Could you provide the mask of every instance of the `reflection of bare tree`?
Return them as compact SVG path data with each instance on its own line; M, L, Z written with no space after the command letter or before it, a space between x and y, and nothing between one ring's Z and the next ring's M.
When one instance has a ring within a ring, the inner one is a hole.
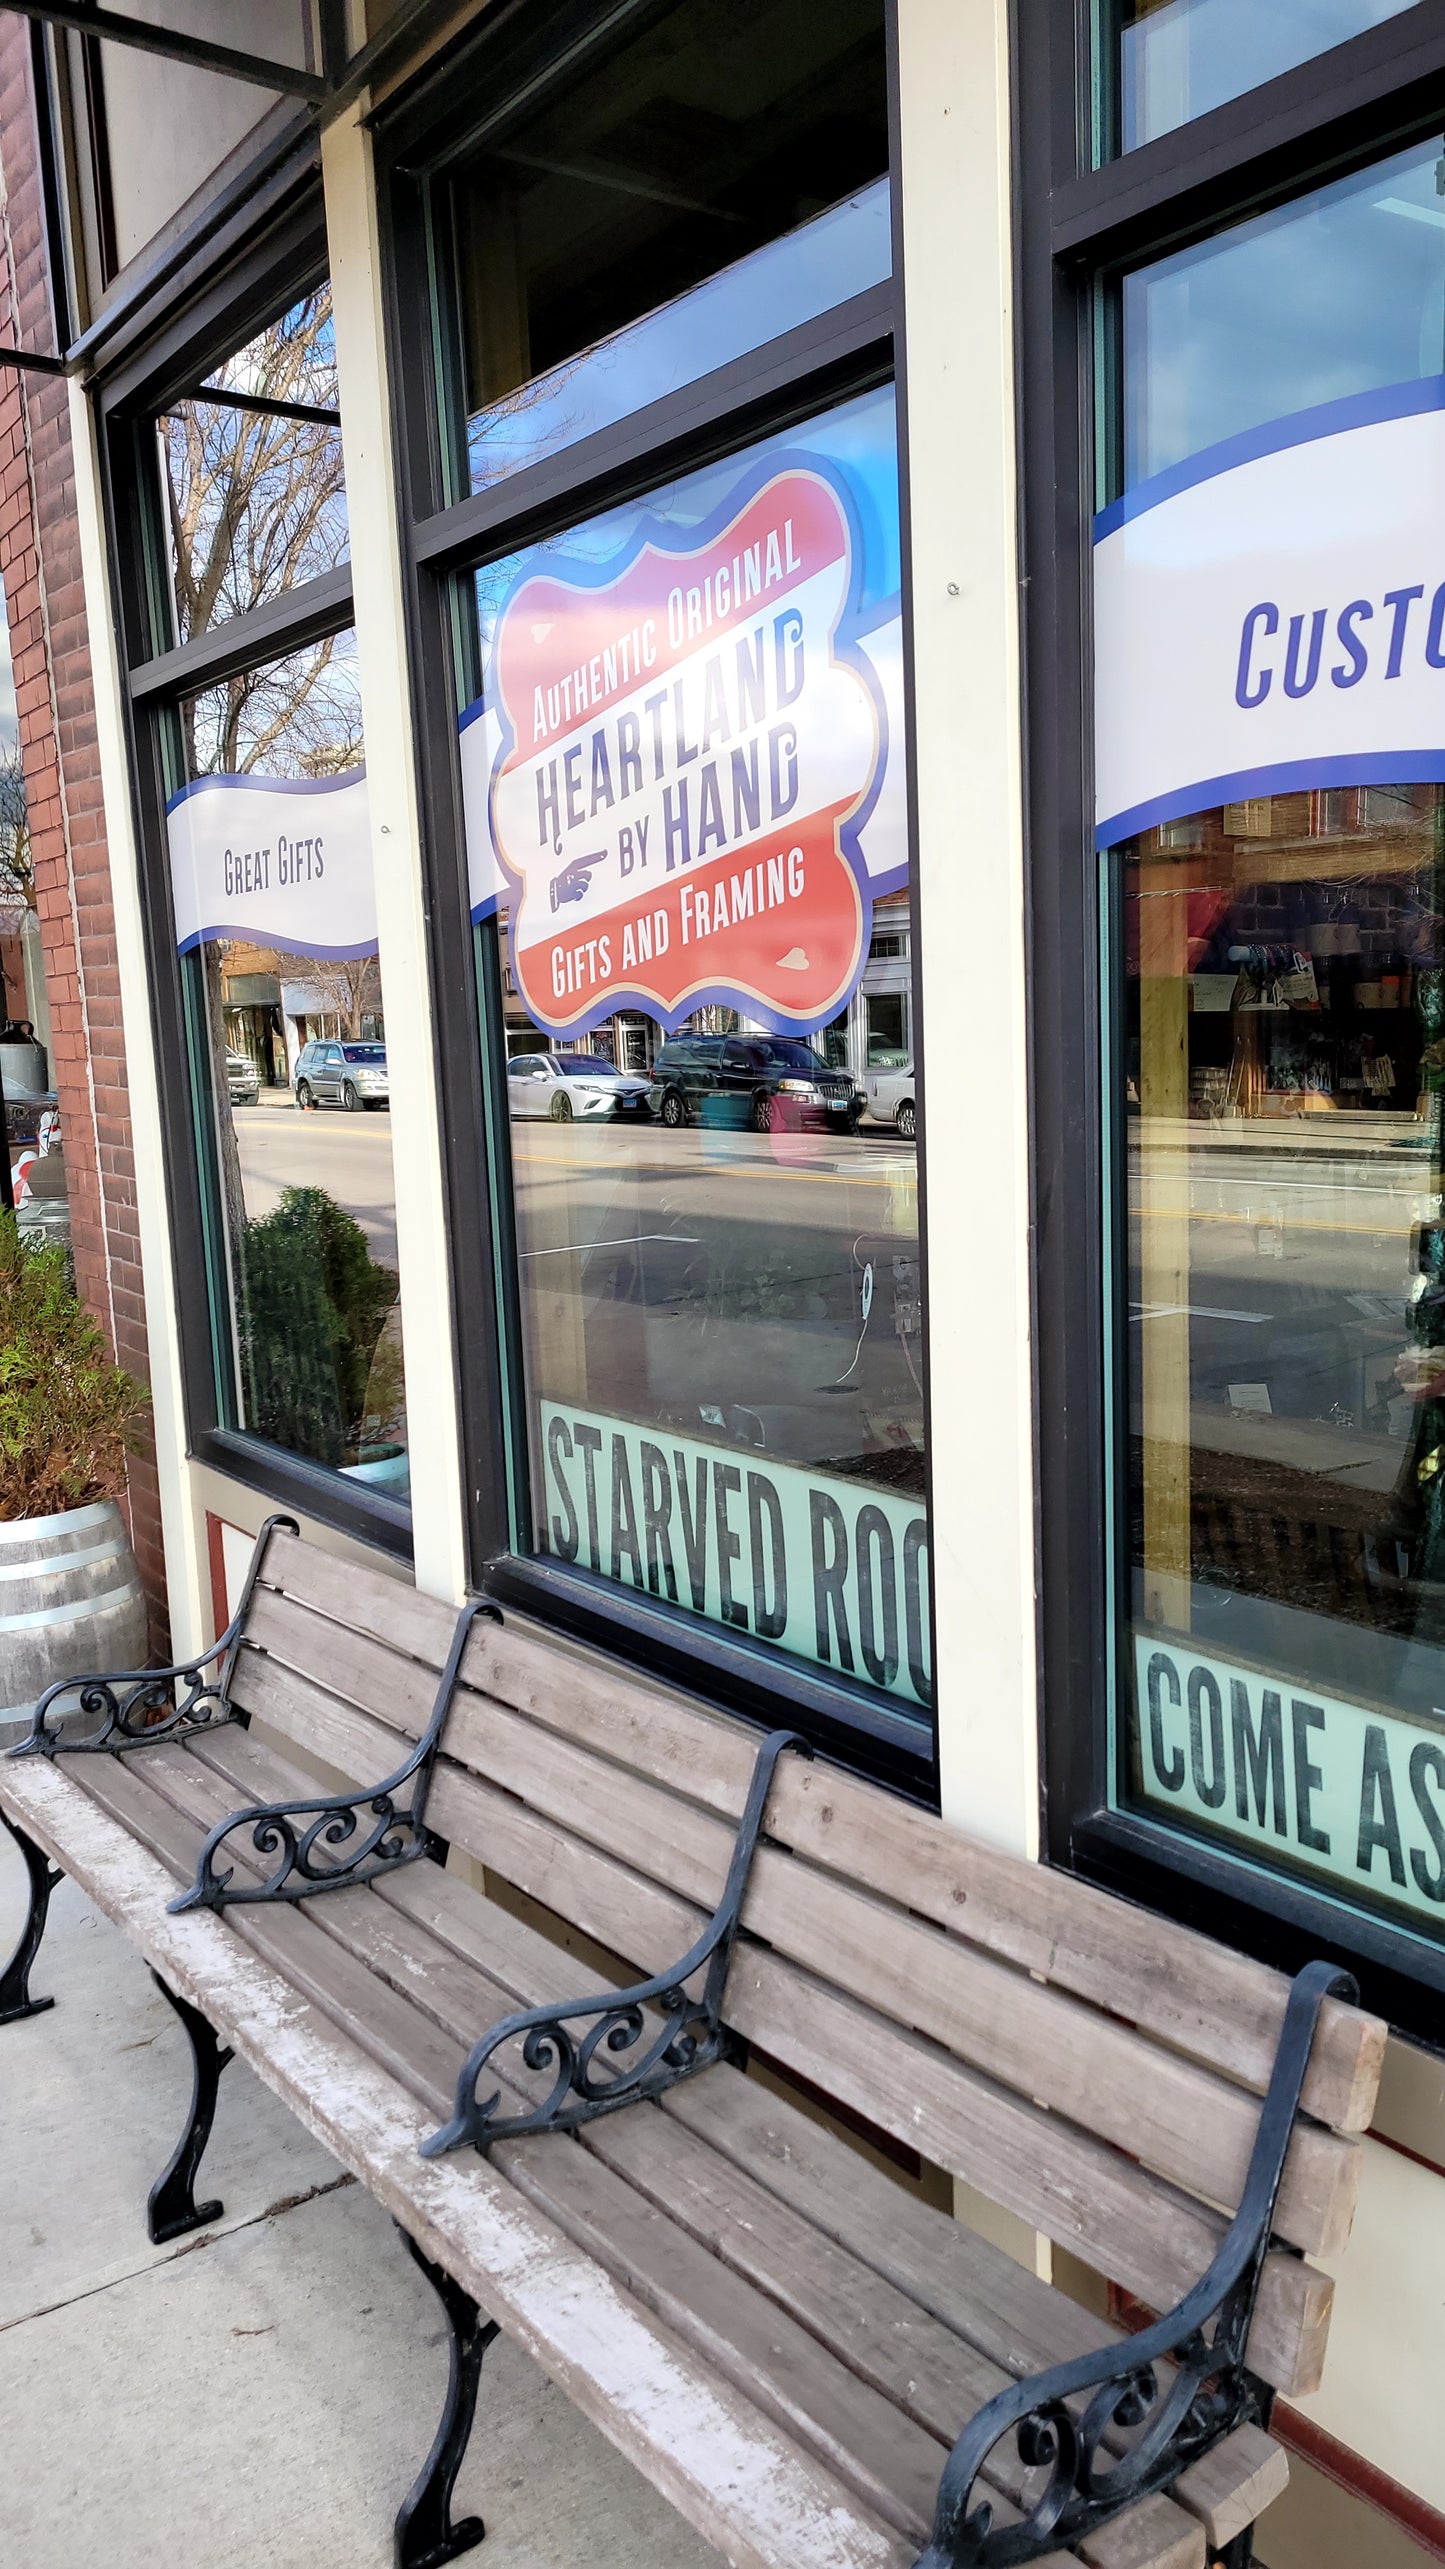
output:
M160 425L164 488L171 541L176 637L183 642L338 566L349 549L340 435L334 423L253 414L202 397L182 403ZM242 773L284 753L300 774L330 774L355 761L358 752L354 686L334 683L342 653L328 637L285 660L238 673L186 708L190 772ZM323 286L212 372L216 387L281 402L332 410L337 400L329 288Z
M360 1040L363 1017L380 1018L382 1003L379 963L375 953L354 958L318 958L280 953L275 958L277 973L282 979L299 983L316 992L321 1012L337 1017L343 1039Z
M493 400L469 418L467 425L469 474L473 490L481 490L502 479L532 457L530 444L518 453L514 433L532 411L547 410L546 443L558 448L572 443L590 423L584 406L569 413L556 409L569 383L612 341L603 341L542 375L534 377Z
M17 743L0 761L0 899L10 904L21 900L31 911L37 906L27 794L21 753Z

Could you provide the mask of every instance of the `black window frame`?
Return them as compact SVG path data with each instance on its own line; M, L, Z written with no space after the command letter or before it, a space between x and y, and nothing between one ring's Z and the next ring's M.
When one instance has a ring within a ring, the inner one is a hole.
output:
M310 1517L406 1560L412 1553L411 1511L405 1504L227 1423L221 1415L215 1342L214 1237L219 1211L192 1050L187 1040L185 990L176 944L166 825L162 724L180 700L261 659L278 657L353 624L350 562L182 644L156 651L151 585L153 493L142 445L167 406L202 386L211 369L330 273L325 220L314 164L297 177L275 215L201 277L178 278L170 294L157 295L146 339L98 370L95 389L147 965L148 992L162 1125L168 1223L173 1256L188 1455L193 1459Z
M896 41L892 0L885 0L894 248L893 279L481 493L448 499L434 323L434 250L427 219L426 191L475 139L483 99L490 119L537 84L559 77L629 28L662 14L663 0L505 0L374 123L416 745L428 887L434 1017L471 1581L494 1596L718 1704L765 1723L789 1722L845 1762L936 1806L937 1716L894 1711L876 1693L514 1542L514 1508L525 1503L527 1444L498 971L478 976L466 888L456 714L456 580L479 561L586 518L885 380L895 383L898 406L910 815L914 809L905 382L902 362ZM926 1177L920 1144L920 1260L927 1276ZM927 1407L927 1292L922 1373Z
M1357 1973L1365 2000L1401 2031L1439 2049L1445 1954L1382 1918L1187 1834L1110 1807L1108 1705L1121 1637L1111 1628L1110 1595L1124 1595L1124 1514L1109 1490L1109 1456L1127 1451L1126 1422L1108 1412L1109 1278L1124 1271L1126 1204L1106 1198L1105 994L1100 966L1102 866L1094 854L1090 589L1101 281L1445 129L1445 0L1429 0L1127 154L1093 167L1092 27L1089 0L1013 0L1015 215L1022 321L1018 352L1023 543L1029 950L1036 1216L1035 1275L1043 1839L1047 1859L1287 1971L1322 1953Z

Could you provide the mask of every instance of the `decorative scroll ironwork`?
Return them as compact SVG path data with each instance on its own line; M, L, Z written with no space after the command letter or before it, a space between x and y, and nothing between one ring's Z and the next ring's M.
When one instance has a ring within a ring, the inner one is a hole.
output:
M458 2079L455 2118L421 2144L421 2155L433 2159L467 2143L486 2155L497 2141L542 2132L568 2131L644 2098L655 2097L716 2061L724 2051L723 2000L751 1866L777 1761L787 1748L811 1758L811 1745L794 1733L778 1730L762 1740L720 1903L704 1934L675 1966L647 1981L573 2002L516 2012L496 2024L474 2047ZM479 2100L477 2083L494 2055L518 2041L526 2070L553 2077L546 2099L528 2111L501 2115L502 2089ZM693 1994L687 1985L706 1967L702 1991ZM590 2021L590 2030L578 2035L569 2029L574 2021Z
M977 2414L954 2448L941 2479L932 2540L914 2569L1005 2569L1076 2548L1136 2501L1164 2488L1238 2426L1260 2418L1260 2389L1246 2370L1245 2355L1277 2198L1320 2007L1328 1995L1353 2001L1359 1994L1350 1976L1318 1961L1301 1971L1293 1985L1239 2208L1207 2272L1173 2311L1134 2336L1010 2386ZM987 2502L966 2510L988 2454L1011 2438L1023 2470L1046 2475L1016 2522L998 2524Z
M425 1823L426 1801L439 1744L472 1625L480 1614L500 1623L500 1611L492 1604L473 1600L459 1616L427 1729L406 1761L379 1783L325 1795L246 1806L216 1825L201 1848L194 1884L168 1904L172 1915L194 1909L303 1900L327 1890L364 1882L435 1851L436 1842ZM216 1860L230 1840L249 1865L247 1876L237 1880L235 1864L221 1868ZM408 1785L412 1788L404 1803L398 1799Z
M253 1596L272 1534L280 1529L297 1535L299 1529L294 1519L276 1513L265 1520L258 1535L236 1613L214 1645L191 1661L145 1671L125 1671L65 1678L49 1688L36 1705L30 1732L6 1753L13 1757L125 1752L169 1742L223 1726L236 1718L230 1702L230 1687ZM74 1696L79 1714L98 1723L98 1729L79 1737L65 1736L50 1727L52 1708ZM218 1674L208 1680L204 1671L218 1661Z

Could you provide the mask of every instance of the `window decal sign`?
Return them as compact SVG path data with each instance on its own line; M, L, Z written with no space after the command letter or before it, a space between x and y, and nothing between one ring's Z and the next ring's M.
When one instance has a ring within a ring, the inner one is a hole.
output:
M462 765L474 917L505 908L516 988L534 1021L557 1037L576 1034L626 1005L672 1028L705 1003L735 1006L752 1022L799 1034L823 1024L847 1002L866 961L873 895L907 879L901 740L901 625L896 592L879 600L877 525L898 514L890 395L885 446L873 397L860 405L875 450L851 471L824 434L807 446L780 441L671 489L667 516L632 509L519 556L484 628L486 685L462 721ZM694 486L707 508L692 520L685 505Z
M1445 782L1445 376L1333 402L1236 437L1138 486L1096 519L1094 548L1097 838L1100 847L1211 806L1308 787Z
M922 1502L864 1483L782 1462L764 1452L721 1446L544 1399L539 1407L545 1545L560 1558L926 1708L932 1701L927 1519Z
M1337 1699L1297 1679L1264 1673L1199 1652L1185 1639L1136 1631L1133 1761L1146 1803L1278 1864L1283 1859L1357 1900L1364 1893L1437 1928L1445 1917L1445 1713L1410 1717Z
M377 929L365 770L358 767L333 777L293 780L240 775L206 775L185 786L167 806L167 826L178 949L183 953L214 939L238 940L286 953L347 960L377 952Z

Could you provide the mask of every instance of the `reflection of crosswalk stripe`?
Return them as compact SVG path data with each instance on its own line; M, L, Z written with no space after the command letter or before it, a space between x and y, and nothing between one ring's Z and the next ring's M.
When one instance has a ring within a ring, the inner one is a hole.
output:
M1192 1318L1260 1324L1270 1316L1263 1312L1203 1306L1168 1305L1154 1306L1130 1303L1131 1316L1144 1319L1184 1316Z

